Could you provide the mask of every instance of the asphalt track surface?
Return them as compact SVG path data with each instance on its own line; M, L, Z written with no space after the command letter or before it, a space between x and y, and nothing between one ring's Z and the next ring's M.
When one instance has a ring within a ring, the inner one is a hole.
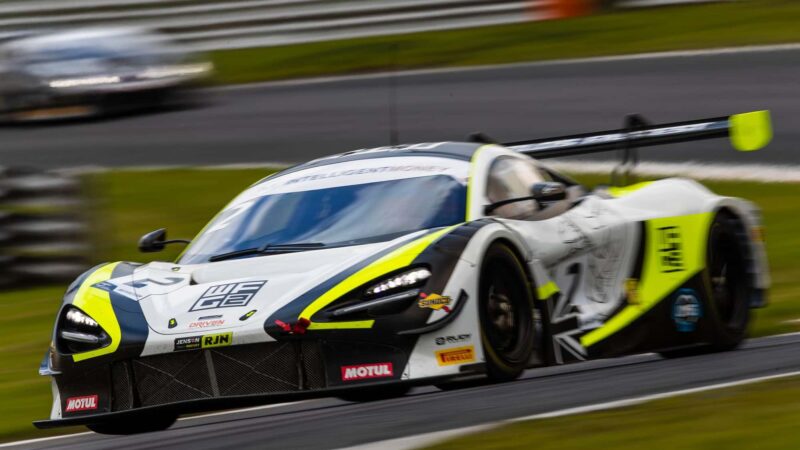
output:
M642 355L610 360L603 360L527 371L521 380L503 384L481 386L451 391L439 391L434 388L419 388L403 398L359 404L330 399L312 400L273 408L179 421L173 428L162 432L122 437L87 434L20 446L15 448L102 449L190 449L195 450L224 448L251 449L332 449L457 428L638 396L797 371L800 367L800 334L750 340L741 349L732 352L669 360L653 355Z
M738 155L723 143L714 141L646 150L642 158L650 160L788 164L800 163L797 144L800 139L800 102L798 84L800 77L800 50L782 51L536 65L521 65L480 70L463 70L396 77L397 121L401 142L463 140L471 132L481 130L501 142L615 128L620 127L625 113L641 113L656 122L712 117L753 110L772 109L777 139L766 151ZM229 163L297 162L352 149L380 146L388 144L390 80L387 76L316 83L263 84L241 88L209 91L207 107L81 123L0 128L0 165L28 165L40 167L190 165Z

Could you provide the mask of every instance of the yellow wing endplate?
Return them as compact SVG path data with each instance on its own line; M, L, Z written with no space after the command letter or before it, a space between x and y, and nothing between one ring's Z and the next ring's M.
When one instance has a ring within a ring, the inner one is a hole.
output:
M759 150L767 145L771 142L773 135L770 112L766 110L758 111L732 115L729 120L731 144L736 150L746 152Z

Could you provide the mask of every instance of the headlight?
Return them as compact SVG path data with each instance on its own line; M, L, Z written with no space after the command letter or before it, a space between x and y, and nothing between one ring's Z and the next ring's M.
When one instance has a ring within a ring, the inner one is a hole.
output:
M68 305L64 310L57 326L56 335L56 346L58 351L64 354L71 354L89 351L101 348L110 344L110 338L98 323L90 316L74 306Z
M61 89L59 88L68 88L84 86L89 86L113 84L119 83L122 80L117 76L96 76L92 77L63 79L52 80L48 83L51 88Z
M66 314L66 320L71 323L77 326L87 326L91 328L95 328L99 327L98 323L90 317L79 310L75 308L71 308Z
M386 279L381 282L370 287L365 292L366 295L371 296L379 295L391 291L418 286L422 284L431 276L431 272L425 268L417 268L412 270L396 275Z

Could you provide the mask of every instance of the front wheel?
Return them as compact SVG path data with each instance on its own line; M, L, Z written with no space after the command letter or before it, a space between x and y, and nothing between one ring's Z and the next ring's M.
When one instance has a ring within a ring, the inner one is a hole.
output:
M486 363L487 375L491 381L500 382L513 380L519 377L526 367L535 348L535 334L533 308L533 297L525 270L512 250L506 245L495 243L488 249L483 261L479 284L479 312L481 331L481 337Z
M151 416L131 418L124 420L114 420L93 424L87 425L87 428L97 433L112 435L128 435L166 430L175 423L177 419L177 415L171 414L160 414L156 413Z

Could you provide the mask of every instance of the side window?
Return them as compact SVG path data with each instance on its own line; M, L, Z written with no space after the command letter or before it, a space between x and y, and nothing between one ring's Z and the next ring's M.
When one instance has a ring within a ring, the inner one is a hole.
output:
M531 195L530 187L537 182L546 181L533 161L510 157L501 157L496 160L490 168L487 186L487 196L491 203L514 198L527 197ZM538 211L538 204L533 201L521 201L502 206L496 209L492 214L500 217L516 219L526 219Z

